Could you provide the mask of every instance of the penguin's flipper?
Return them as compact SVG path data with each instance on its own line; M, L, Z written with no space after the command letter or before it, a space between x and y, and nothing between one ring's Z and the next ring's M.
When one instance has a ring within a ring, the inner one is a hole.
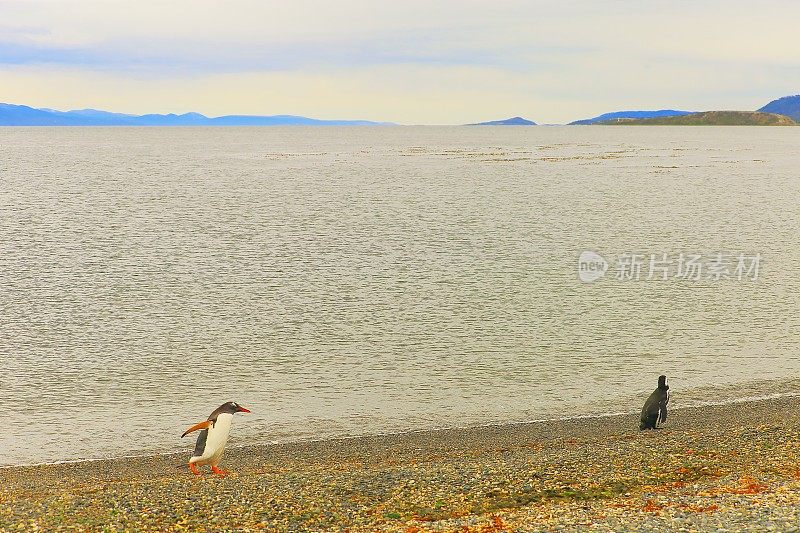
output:
M192 432L197 430L206 429L214 425L212 420L207 420L194 425L186 430L181 436L181 438L185 437L188 434Z

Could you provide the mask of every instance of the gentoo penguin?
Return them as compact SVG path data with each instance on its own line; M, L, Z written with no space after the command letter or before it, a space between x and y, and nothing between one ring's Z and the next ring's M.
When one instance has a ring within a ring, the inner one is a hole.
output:
M662 423L666 421L667 417L667 406L670 396L669 387L666 383L666 376L662 375L658 379L658 386L646 401L642 409L640 419L640 430L651 429L656 429L658 423Z
M189 469L196 475L201 475L196 466L210 465L213 473L224 477L227 473L217 467L221 459L228 438L233 416L236 412L250 413L249 410L231 401L220 406L212 412L208 419L189 428L182 434L181 438L196 430L202 430L198 437L193 455L189 461Z

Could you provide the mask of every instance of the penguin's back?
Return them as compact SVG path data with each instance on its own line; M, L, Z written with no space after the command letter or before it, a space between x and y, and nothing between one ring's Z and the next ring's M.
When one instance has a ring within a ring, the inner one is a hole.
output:
M662 405L665 405L668 400L668 390L657 388L649 396L642 409L640 417L640 429L655 428L658 421L661 416Z
M197 439L195 449L192 457L202 457L206 446L208 434L209 433L208 429L205 429L200 432Z

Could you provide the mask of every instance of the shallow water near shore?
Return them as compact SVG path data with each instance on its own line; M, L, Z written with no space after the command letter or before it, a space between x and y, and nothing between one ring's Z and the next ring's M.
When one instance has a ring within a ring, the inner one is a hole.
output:
M0 128L0 411L5 419L0 438L0 464L58 461L193 448L178 435L224 401L235 400L254 411L235 420L231 445L565 417L635 410L663 372L669 376L677 406L800 391L800 297L798 128L683 128L614 127L460 128ZM682 255L723 253L762 257L757 279L646 279L650 254ZM588 249L608 259L631 252L645 256L641 280L616 280L612 265L605 278L587 284L578 278L578 257Z

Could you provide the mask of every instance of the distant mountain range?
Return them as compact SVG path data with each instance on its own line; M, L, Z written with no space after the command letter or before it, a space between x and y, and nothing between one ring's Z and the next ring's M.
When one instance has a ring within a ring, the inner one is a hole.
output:
M90 109L64 111L20 105L0 103L0 126L278 126L285 125L332 126L393 125L392 123L361 120L323 120L291 115L258 116L254 115L232 115L209 117L198 113L133 115ZM595 117L573 121L568 125L611 125L615 124L686 125L794 125L800 122L800 95L777 98L756 111L713 111L695 112L669 109L616 111L599 115ZM508 119L468 124L468 126L535 126L536 122L517 116Z
M208 117L199 113L171 114L155 114L135 115L109 112L91 109L77 110L63 112L45 108L39 109L26 106L0 103L0 126L273 126L286 125L333 126L391 125L390 123L356 120L322 120L290 115L259 116L243 115L231 115L216 117Z
M532 121L525 119L521 117L513 117L508 119L469 124L466 125L470 126L533 126L537 124Z

